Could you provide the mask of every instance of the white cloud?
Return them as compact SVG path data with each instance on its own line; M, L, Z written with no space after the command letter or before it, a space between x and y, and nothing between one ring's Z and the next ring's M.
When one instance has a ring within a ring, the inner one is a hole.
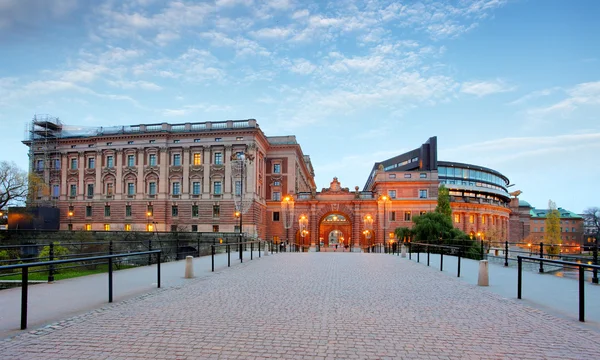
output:
M288 37L292 34L292 29L286 28L276 27L278 28L264 28L254 31L250 33L253 37L258 38L275 40L279 40L284 39Z
M253 4L253 0L216 0L215 4L216 4L217 7L233 7L239 5L247 6L251 6Z
M560 88L558 87L554 87L545 89L542 90L534 91L519 98L507 104L511 105L518 105L525 104L533 100L543 97L548 96L560 90Z
M291 17L293 19L297 19L304 18L308 17L310 13L307 9L302 9L304 10L300 10L293 13Z
M461 91L463 93L474 95L481 97L497 93L508 92L515 90L515 87L507 85L504 81L498 79L494 81L480 81L466 82L462 84Z
M583 106L600 105L600 81L590 82L578 84L570 89L566 90L568 97L560 101L549 106L537 108L529 110L529 115L546 115L558 113L561 114L567 114Z

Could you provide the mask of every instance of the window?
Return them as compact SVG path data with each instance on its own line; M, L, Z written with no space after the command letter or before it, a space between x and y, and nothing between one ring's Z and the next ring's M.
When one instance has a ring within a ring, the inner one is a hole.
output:
M474 224L475 220L475 219L474 215L469 215L469 222L470 224Z
M131 224L125 224L124 226L124 230L127 231L131 231Z
M54 169L59 170L61 167L61 163L59 159L54 159L53 161Z
M492 225L495 225L496 223L496 218L494 217L491 218L492 222Z
M215 138L215 142L221 142L222 140L222 138L218 137L220 138Z
M395 179L396 178L396 174L389 174L389 178L391 179Z
M156 154L149 154L149 166L156 166L157 164L157 158Z
M405 211L404 214L404 221L411 221L411 212L409 211Z
M106 144L107 146L111 146L112 144L112 142L107 142Z
M156 182L149 182L148 193L150 195L156 195Z
M389 221L396 221L396 211L392 211L390 212Z
M460 223L460 214L454 214L454 222L456 223Z
M540 230L542 233L544 231L544 227L541 227Z
M201 183L197 181L192 183L192 194L195 195L200 195L201 191Z
M198 205L192 205L192 217L197 217L199 216Z
M92 215L92 206L86 206L86 217L91 217Z
M191 225L191 231L193 232L197 232L198 230L198 225Z
M194 143L195 141L196 143L201 141L201 139L194 139Z
M239 136L237 137L236 138L237 141L242 141L243 139L243 137Z
M420 214L421 216L426 214L428 212L426 211L420 211Z
M215 181L213 184L213 193L216 195L220 195L222 192L221 185L221 181Z
M155 140L153 139L148 141L150 142L148 143L152 144L155 143Z
M181 154L174 154L173 157L173 166L181 166Z
M214 225L212 226L213 232L219 232L219 225Z
M569 228L567 226L565 229L565 232L569 232Z
M235 194L236 196L240 196L241 194L241 181L237 180L239 181L235 181Z
M41 171L43 170L44 166L44 161L42 160L37 160L36 166L36 170Z
M94 193L94 184L87 184L87 196L89 197L93 197Z
M388 190L388 194L391 199L395 199L396 197L396 190Z
M114 184L112 183L107 183L106 186L106 193L108 196L112 196L114 191Z
M130 145L134 144L134 141L128 141L127 144Z
M95 167L95 158L90 158L92 157L88 158L88 168L90 169L94 169Z
M202 164L201 159L201 154L199 153L194 153L193 156L193 165L198 166Z
M106 164L107 168L113 168L114 166L114 160L113 156L107 156L106 160Z
M576 232L576 228L574 227L572 227L572 232Z
M130 196L135 194L135 184L130 182L131 183L127 183L127 195L131 195Z
M173 143L180 143L180 140L179 139L175 139L174 141L173 139Z
M154 224L152 224L148 223L147 226L147 231L149 232L154 231Z
M281 182L279 181L274 181L273 184L273 186L280 186L281 184Z
M220 217L220 206L218 205L213 205L213 217L215 218Z
M404 178L411 178L411 174L404 174Z
M126 205L125 210L125 216L127 217L131 217L132 215L132 210L131 205Z
M70 161L70 169L72 170L76 170L78 166L77 165L77 158L71 158Z
M104 216L106 217L110 217L111 215L110 205L105 205L104 210Z
M281 164L274 164L273 167L273 173L281 173Z
M77 195L77 185L75 184L71 184L70 187L70 196L74 197L75 196Z
M280 212L273 212L273 221L280 221Z
M420 173L420 178L427 178L427 174L425 173Z
M281 200L281 193L279 192L273 192L272 196L272 200L279 201Z
M173 205L171 211L172 209L172 215L173 217L177 217L178 215L178 207L177 205Z
M147 214L145 215L149 216L153 216L153 207L152 205L148 205L147 208Z
M59 197L60 191L60 186L58 185L53 185L52 188L52 197Z
M90 224L85 224L85 230L87 231L91 231L92 229L92 225Z
M172 194L175 195L180 195L180 183L178 182L173 182L172 185Z
M427 199L428 193L427 195L427 190L425 190L421 189L420 191L419 189L419 198L425 199L426 197Z
M135 164L135 159L134 155L128 155L127 158L127 166L129 167L133 167Z
M110 231L110 224L104 224L104 231Z
M537 232L538 230L538 228L536 227L534 227L534 232Z
M221 165L222 163L222 154L221 152L218 152L214 153L214 164L217 165Z

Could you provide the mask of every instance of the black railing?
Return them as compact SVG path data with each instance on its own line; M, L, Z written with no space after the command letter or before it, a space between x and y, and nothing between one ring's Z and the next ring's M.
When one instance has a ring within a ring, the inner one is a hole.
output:
M160 260L161 250L153 250L149 251L130 253L104 255L84 258L68 259L29 263L0 266L0 271L4 270L21 269L21 285L22 289L21 302L21 329L23 330L27 328L27 315L28 293L28 282L29 268L36 266L46 266L53 267L54 265L61 264L87 261L102 260L108 259L108 291L109 303L113 303L113 268L113 259L117 258L144 255L156 254L157 262L157 286L159 289L161 284L160 277Z
M413 246L417 248L417 262L420 262L420 251L424 246L427 254L427 266L430 266L430 255L431 253L430 248L439 249L440 259L440 271L443 271L443 262L444 252L446 249L450 251L446 255L456 255L458 259L457 264L457 277L460 277L461 269L461 254L462 250L459 246L439 245L426 243L408 242L409 252L409 260L413 260L412 259Z
M578 268L579 276L579 321L584 322L585 318L585 269L588 268L597 272L600 268L598 265L591 265L565 261L523 256L517 256L518 264L517 299L522 299L522 264L523 260L533 262L540 262L540 266L544 263L549 263L570 266Z
M242 264L243 262L243 253L241 250L243 246L246 247L249 243L250 247L250 260L253 260L254 245L257 244L258 256L261 257L261 247L264 242L265 246L265 250L263 251L268 251L266 244L266 242L260 241L249 241L243 242L221 244L211 244L211 271L214 272L215 266L215 259L216 249L221 247L225 247L228 258L228 268L231 264L231 245L237 245L240 250L239 255L239 259Z

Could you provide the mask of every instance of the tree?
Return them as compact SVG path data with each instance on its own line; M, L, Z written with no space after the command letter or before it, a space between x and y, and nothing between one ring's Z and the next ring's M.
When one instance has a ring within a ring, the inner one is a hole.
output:
M0 164L0 209L3 209L8 206L16 203L23 202L27 199L28 189L28 175L26 171L22 170L13 162L2 161Z
M464 239L468 237L461 231L454 228L450 216L437 212L431 212L418 216L413 219L414 225L412 232L416 240L429 240L452 239Z
M593 235L594 233L597 240L600 234L600 208L598 207L591 207L584 210L583 216L587 226L591 226L593 230L592 231Z
M445 215L451 219L452 209L451 211L449 190L442 184L438 190L438 196L437 205L434 212Z
M396 238L400 241L404 241L409 239L412 237L413 233L411 229L407 227L399 227L394 230L394 231Z
M558 245L562 242L561 238L560 219L560 212L556 208L556 204L551 200L549 200L548 207L548 213L546 214L545 225L544 243L549 244L550 246L547 252L551 254L556 254L560 253Z

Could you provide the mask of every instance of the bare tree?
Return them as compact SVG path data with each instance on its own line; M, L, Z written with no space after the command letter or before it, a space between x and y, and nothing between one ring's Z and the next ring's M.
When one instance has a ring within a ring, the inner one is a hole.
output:
M17 166L14 162L2 161L0 164L0 209L4 208L8 205L24 202L27 198L28 190L28 173Z
M598 207L591 207L584 210L583 216L585 221L587 225L592 227L593 229L593 234L594 232L596 237L600 235L600 208Z

